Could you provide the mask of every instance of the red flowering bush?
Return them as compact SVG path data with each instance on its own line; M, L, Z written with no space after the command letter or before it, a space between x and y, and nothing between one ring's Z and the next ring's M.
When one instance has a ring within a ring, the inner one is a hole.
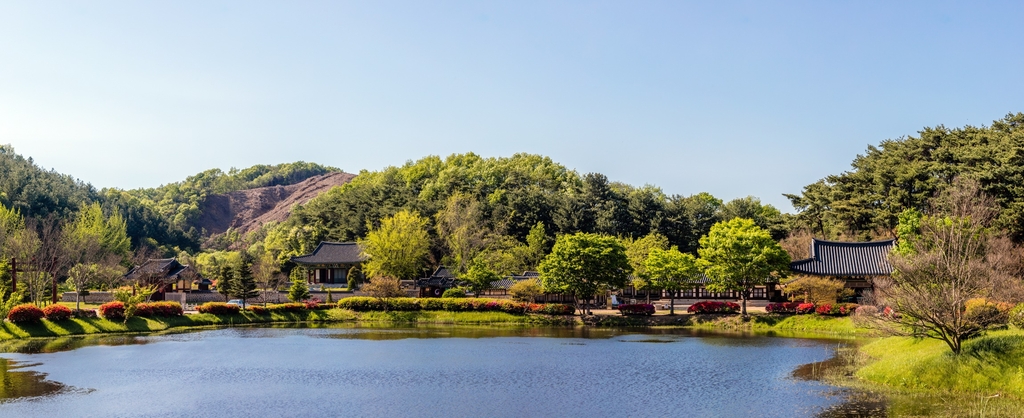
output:
M845 316L851 314L856 310L857 306L856 304L822 304L815 309L815 313L819 315L838 316Z
M313 299L308 299L301 302L304 304L305 308L310 310L317 309L320 305L320 300L317 298L311 298Z
M197 312L219 315L227 315L239 313L240 307L236 305L231 305L221 302L207 302L197 307Z
M47 320L53 321L64 320L69 319L72 315L72 310L64 305L56 304L52 304L43 308L43 312Z
M101 316L106 319L124 319L124 313L125 311L123 302L111 302L101 305L98 310Z
M701 301L690 306L686 312L699 314L704 313L735 313L739 311L741 305L731 302L709 301Z
M773 313L781 313L792 314L797 312L797 309L800 304L796 302L785 302L783 303L769 303L766 307L766 312Z
M650 304L623 304L618 306L621 315L645 315L649 316L654 314L655 310L654 305Z
M184 313L180 303L168 301L159 302L141 303L136 305L135 316L146 317L159 316L163 317L182 316Z
M16 323L32 323L39 322L45 315L43 310L31 304L22 304L14 307L8 312L7 319L9 322Z
M797 314L809 314L815 312L815 305L812 303L802 303L797 306L796 311Z
M261 315L266 314L268 310L265 308L261 306L257 306L253 305L255 306L250 306L246 309L256 314L257 314Z

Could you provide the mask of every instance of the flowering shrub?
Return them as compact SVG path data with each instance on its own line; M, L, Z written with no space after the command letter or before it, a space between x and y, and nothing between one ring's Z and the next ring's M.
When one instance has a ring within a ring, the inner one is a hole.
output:
M690 313L734 313L738 312L740 308L739 304L731 302L707 301L701 301L690 306L687 310Z
M261 306L250 306L246 309L256 314L257 314L261 315L267 313L267 309Z
M766 307L766 312L773 313L783 313L792 314L797 313L797 309L800 304L796 302L785 302L783 303L769 303Z
M207 302L197 307L197 312L219 315L239 314L240 307L236 305L231 305L221 302Z
M621 315L645 315L649 316L655 313L655 309L654 305L650 304L623 304L618 306Z
M815 312L815 305L812 303L802 303L797 306L796 311L797 314L809 314Z
M308 299L301 302L304 304L305 309L311 310L316 309L318 309L320 305L320 300L317 298L311 298L313 299Z
M124 319L124 304L121 302L114 301L116 302L111 302L101 305L98 310L101 316L106 319Z
M72 310L64 305L56 304L52 304L47 306L42 310L45 316L45 318L51 321L65 320L70 318L72 315Z
M529 307L529 312L551 315L571 315L575 313L575 309L573 306L565 304L531 304Z
M855 304L823 304L816 307L815 311L818 315L841 316L845 316L855 312L857 305Z
M97 318L97 311L94 309L72 309L72 315L77 318Z
M135 316L146 317L159 316L163 317L182 316L184 313L180 303L168 301L159 302L141 303L136 305Z
M291 303L275 304L269 305L266 309L271 312L300 312L306 309L306 305L303 303L293 302Z
M30 323L39 322L45 315L43 310L31 304L23 304L13 307L8 313L7 320L13 323Z

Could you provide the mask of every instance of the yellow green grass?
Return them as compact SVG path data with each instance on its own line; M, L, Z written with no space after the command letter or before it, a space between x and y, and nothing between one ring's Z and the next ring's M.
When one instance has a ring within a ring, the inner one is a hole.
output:
M997 395L1024 399L1024 330L1003 330L990 332L983 336L969 340L964 345L963 352L958 356L952 353L946 344L938 340L901 337L884 338L861 347L861 352L869 357L869 363L856 372L855 376L863 380L899 390L914 391L938 391L956 394Z

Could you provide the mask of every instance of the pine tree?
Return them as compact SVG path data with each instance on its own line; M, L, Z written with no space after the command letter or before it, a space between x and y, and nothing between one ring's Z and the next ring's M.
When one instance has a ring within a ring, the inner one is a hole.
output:
M225 297L225 301L227 301L232 293L233 283L235 280L235 273L233 268L229 265L225 265L221 267L217 284L217 291Z
M229 289L232 296L242 299L242 308L244 309L246 306L247 299L257 297L259 294L252 270L253 259L247 254L243 254L238 273Z
M292 270L290 277L292 283L288 295L289 299L294 302L298 302L306 300L310 298L310 294L306 280L300 268L296 268Z

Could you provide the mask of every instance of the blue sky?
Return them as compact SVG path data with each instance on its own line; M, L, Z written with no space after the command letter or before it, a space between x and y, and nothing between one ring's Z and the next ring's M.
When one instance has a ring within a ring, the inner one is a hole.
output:
M516 1L494 2L398 1L326 2L187 1L177 2L57 2L0 0L0 140L43 166L74 175L98 187L150 187L182 179L201 170L303 160L336 166L352 172L395 165L420 157L473 151L484 156L507 156L517 152L543 154L579 172L599 172L633 185L654 184L670 194L709 192L724 199L753 195L786 211L793 210L784 197L829 174L842 172L870 144L915 133L924 126L986 125L1008 113L1024 111L1024 54L1020 54L1022 2L794 2Z

